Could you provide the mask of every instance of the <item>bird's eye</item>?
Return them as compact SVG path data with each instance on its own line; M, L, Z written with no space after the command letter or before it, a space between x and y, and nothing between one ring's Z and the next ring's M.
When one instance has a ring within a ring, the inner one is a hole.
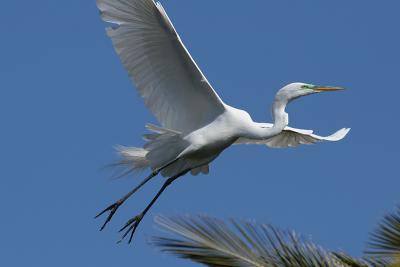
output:
M309 89L309 86L307 85L302 85L301 88L304 89Z

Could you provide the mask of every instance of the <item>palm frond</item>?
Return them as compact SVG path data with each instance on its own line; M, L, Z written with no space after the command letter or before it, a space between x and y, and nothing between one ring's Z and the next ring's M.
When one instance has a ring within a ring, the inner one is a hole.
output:
M350 261L342 261L341 258L309 241L305 241L293 232L279 230L269 225L258 225L248 222L241 222L233 220L229 223L213 218L205 216L190 217L157 217L156 222L169 232L179 236L179 238L161 237L153 238L152 243L166 252L171 253L179 257L187 259L213 267L248 267L252 266L261 267L308 267L312 266L319 267L368 267L368 264L354 260ZM348 258L351 256L342 255Z
M387 258L398 259L400 255L400 207L398 207L396 211L392 213L385 215L382 221L378 227L372 235L368 250L367 249L366 254L379 258Z
M387 267L391 266L391 262L388 261L384 259L379 259L375 258L367 257L360 259L356 259L344 253L334 253L336 252L332 253L337 257L339 261L340 261L347 266L352 267Z
M366 254L372 261L382 263L385 265L377 265L381 266L400 267L400 205L395 212L385 215L382 221L378 227L372 235Z

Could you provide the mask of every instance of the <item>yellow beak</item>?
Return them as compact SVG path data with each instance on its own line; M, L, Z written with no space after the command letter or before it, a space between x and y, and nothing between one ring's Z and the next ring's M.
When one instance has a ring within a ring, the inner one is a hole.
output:
M344 90L346 89L344 88L338 87L326 86L316 86L312 89L319 92L333 91Z

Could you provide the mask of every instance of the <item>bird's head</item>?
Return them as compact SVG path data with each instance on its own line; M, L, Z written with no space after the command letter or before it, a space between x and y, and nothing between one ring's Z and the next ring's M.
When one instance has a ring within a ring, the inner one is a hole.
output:
M281 89L280 89L276 95L276 100L285 102L287 103L300 97L312 94L323 92L334 91L342 90L345 89L340 87L326 86L322 86L303 83L292 83L287 85Z

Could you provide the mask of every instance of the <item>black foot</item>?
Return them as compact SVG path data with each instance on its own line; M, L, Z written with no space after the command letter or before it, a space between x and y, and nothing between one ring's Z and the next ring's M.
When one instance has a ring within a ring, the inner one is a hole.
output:
M112 218L113 216L116 212L118 208L122 205L123 201L117 201L117 202L111 205L98 214L95 218L97 218L104 214L105 213L109 211L111 211L110 212L106 220L103 225L100 229L101 232Z
M123 235L120 241L117 242L120 243L126 238L126 236L130 233L131 233L130 236L128 243L128 244L131 243L134 234L137 228L144 216L143 212L128 221L125 225L119 232L121 232L127 229Z

